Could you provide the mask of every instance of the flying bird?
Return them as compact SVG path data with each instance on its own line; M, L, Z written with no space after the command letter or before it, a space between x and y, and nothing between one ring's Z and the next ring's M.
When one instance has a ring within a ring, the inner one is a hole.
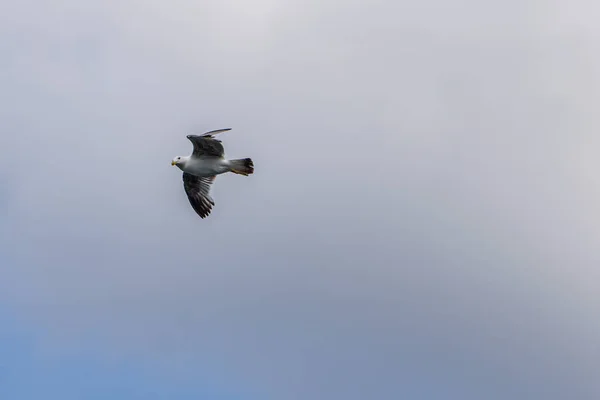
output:
M254 173L254 166L251 158L227 160L224 156L224 148L220 140L215 139L214 135L231 130L231 128L208 131L201 135L186 135L193 145L193 153L189 156L178 156L172 159L171 165L176 166L183 171L183 184L185 192L194 211L203 219L209 215L215 203L210 195L211 186L217 175L229 172L246 176Z

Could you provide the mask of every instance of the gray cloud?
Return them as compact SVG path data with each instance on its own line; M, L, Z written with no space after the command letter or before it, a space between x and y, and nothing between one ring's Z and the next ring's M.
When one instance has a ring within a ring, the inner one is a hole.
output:
M595 119L596 63L589 34L595 31L581 5L570 6L571 14L525 2L487 4L465 1L450 6L436 0L414 4L381 1L370 4L329 2L198 5L183 0L172 4L131 2L90 8L66 1L32 13L24 2L3 19L1 45L9 60L0 80L4 89L0 162L7 183L1 250L10 262L1 268L0 298L49 334L40 339L44 351L77 351L78 346L96 345L105 357L142 357L167 372L192 376L191 365L209 365L223 377L267 398L503 398L597 398L598 342L596 264L598 232ZM223 176L214 184L215 211L209 220L200 221L186 203L179 173L168 165L172 156L191 150L184 134L222 127L235 128L224 137L228 156L253 156L257 173L250 178Z

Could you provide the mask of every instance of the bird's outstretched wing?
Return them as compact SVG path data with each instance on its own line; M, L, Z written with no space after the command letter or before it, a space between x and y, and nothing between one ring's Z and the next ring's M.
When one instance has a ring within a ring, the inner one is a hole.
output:
M201 218L205 218L209 215L214 204L214 202L209 193L212 184L216 176L208 177L200 177L184 172L183 177L184 189L191 205L194 210Z
M222 129L210 131L200 135L188 135L187 138L193 143L193 151L192 156L197 157L222 157L224 154L224 149L220 140L214 138L214 135L231 130L231 127L226 129Z

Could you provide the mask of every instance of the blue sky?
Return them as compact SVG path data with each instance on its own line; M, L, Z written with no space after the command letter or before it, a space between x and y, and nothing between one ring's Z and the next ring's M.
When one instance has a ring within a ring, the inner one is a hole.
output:
M303 400L308 399L598 399L600 346L598 253L600 238L597 118L599 58L594 50L598 28L593 5L583 2L543 5L536 1L460 2L379 0L369 3L336 1L170 2L128 0L112 4L61 0L50 3L14 2L0 16L0 49L3 53L0 106L0 391L1 399L188 398ZM169 161L192 150L186 134L231 127L222 137L227 157L252 157L257 171L250 178L230 174L217 178L211 192L216 204L209 219L199 220L186 200L179 170Z
M48 353L39 347L39 338L44 336L44 331L37 327L21 323L15 316L1 313L2 327L0 331L0 352L2 356L0 371L0 393L3 399L36 399L43 397L70 399L101 399L112 397L125 399L170 398L192 399L201 398L228 399L249 399L254 398L248 393L241 395L234 392L224 383L220 384L200 367L192 374L185 376L178 376L168 373L158 365L137 362L128 358L107 359L102 351L91 346L75 351Z

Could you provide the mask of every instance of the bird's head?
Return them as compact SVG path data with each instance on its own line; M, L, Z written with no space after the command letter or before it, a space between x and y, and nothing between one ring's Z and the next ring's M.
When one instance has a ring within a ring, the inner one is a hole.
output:
M175 156L171 162L172 167L173 166L181 164L184 162L184 158L180 156Z

